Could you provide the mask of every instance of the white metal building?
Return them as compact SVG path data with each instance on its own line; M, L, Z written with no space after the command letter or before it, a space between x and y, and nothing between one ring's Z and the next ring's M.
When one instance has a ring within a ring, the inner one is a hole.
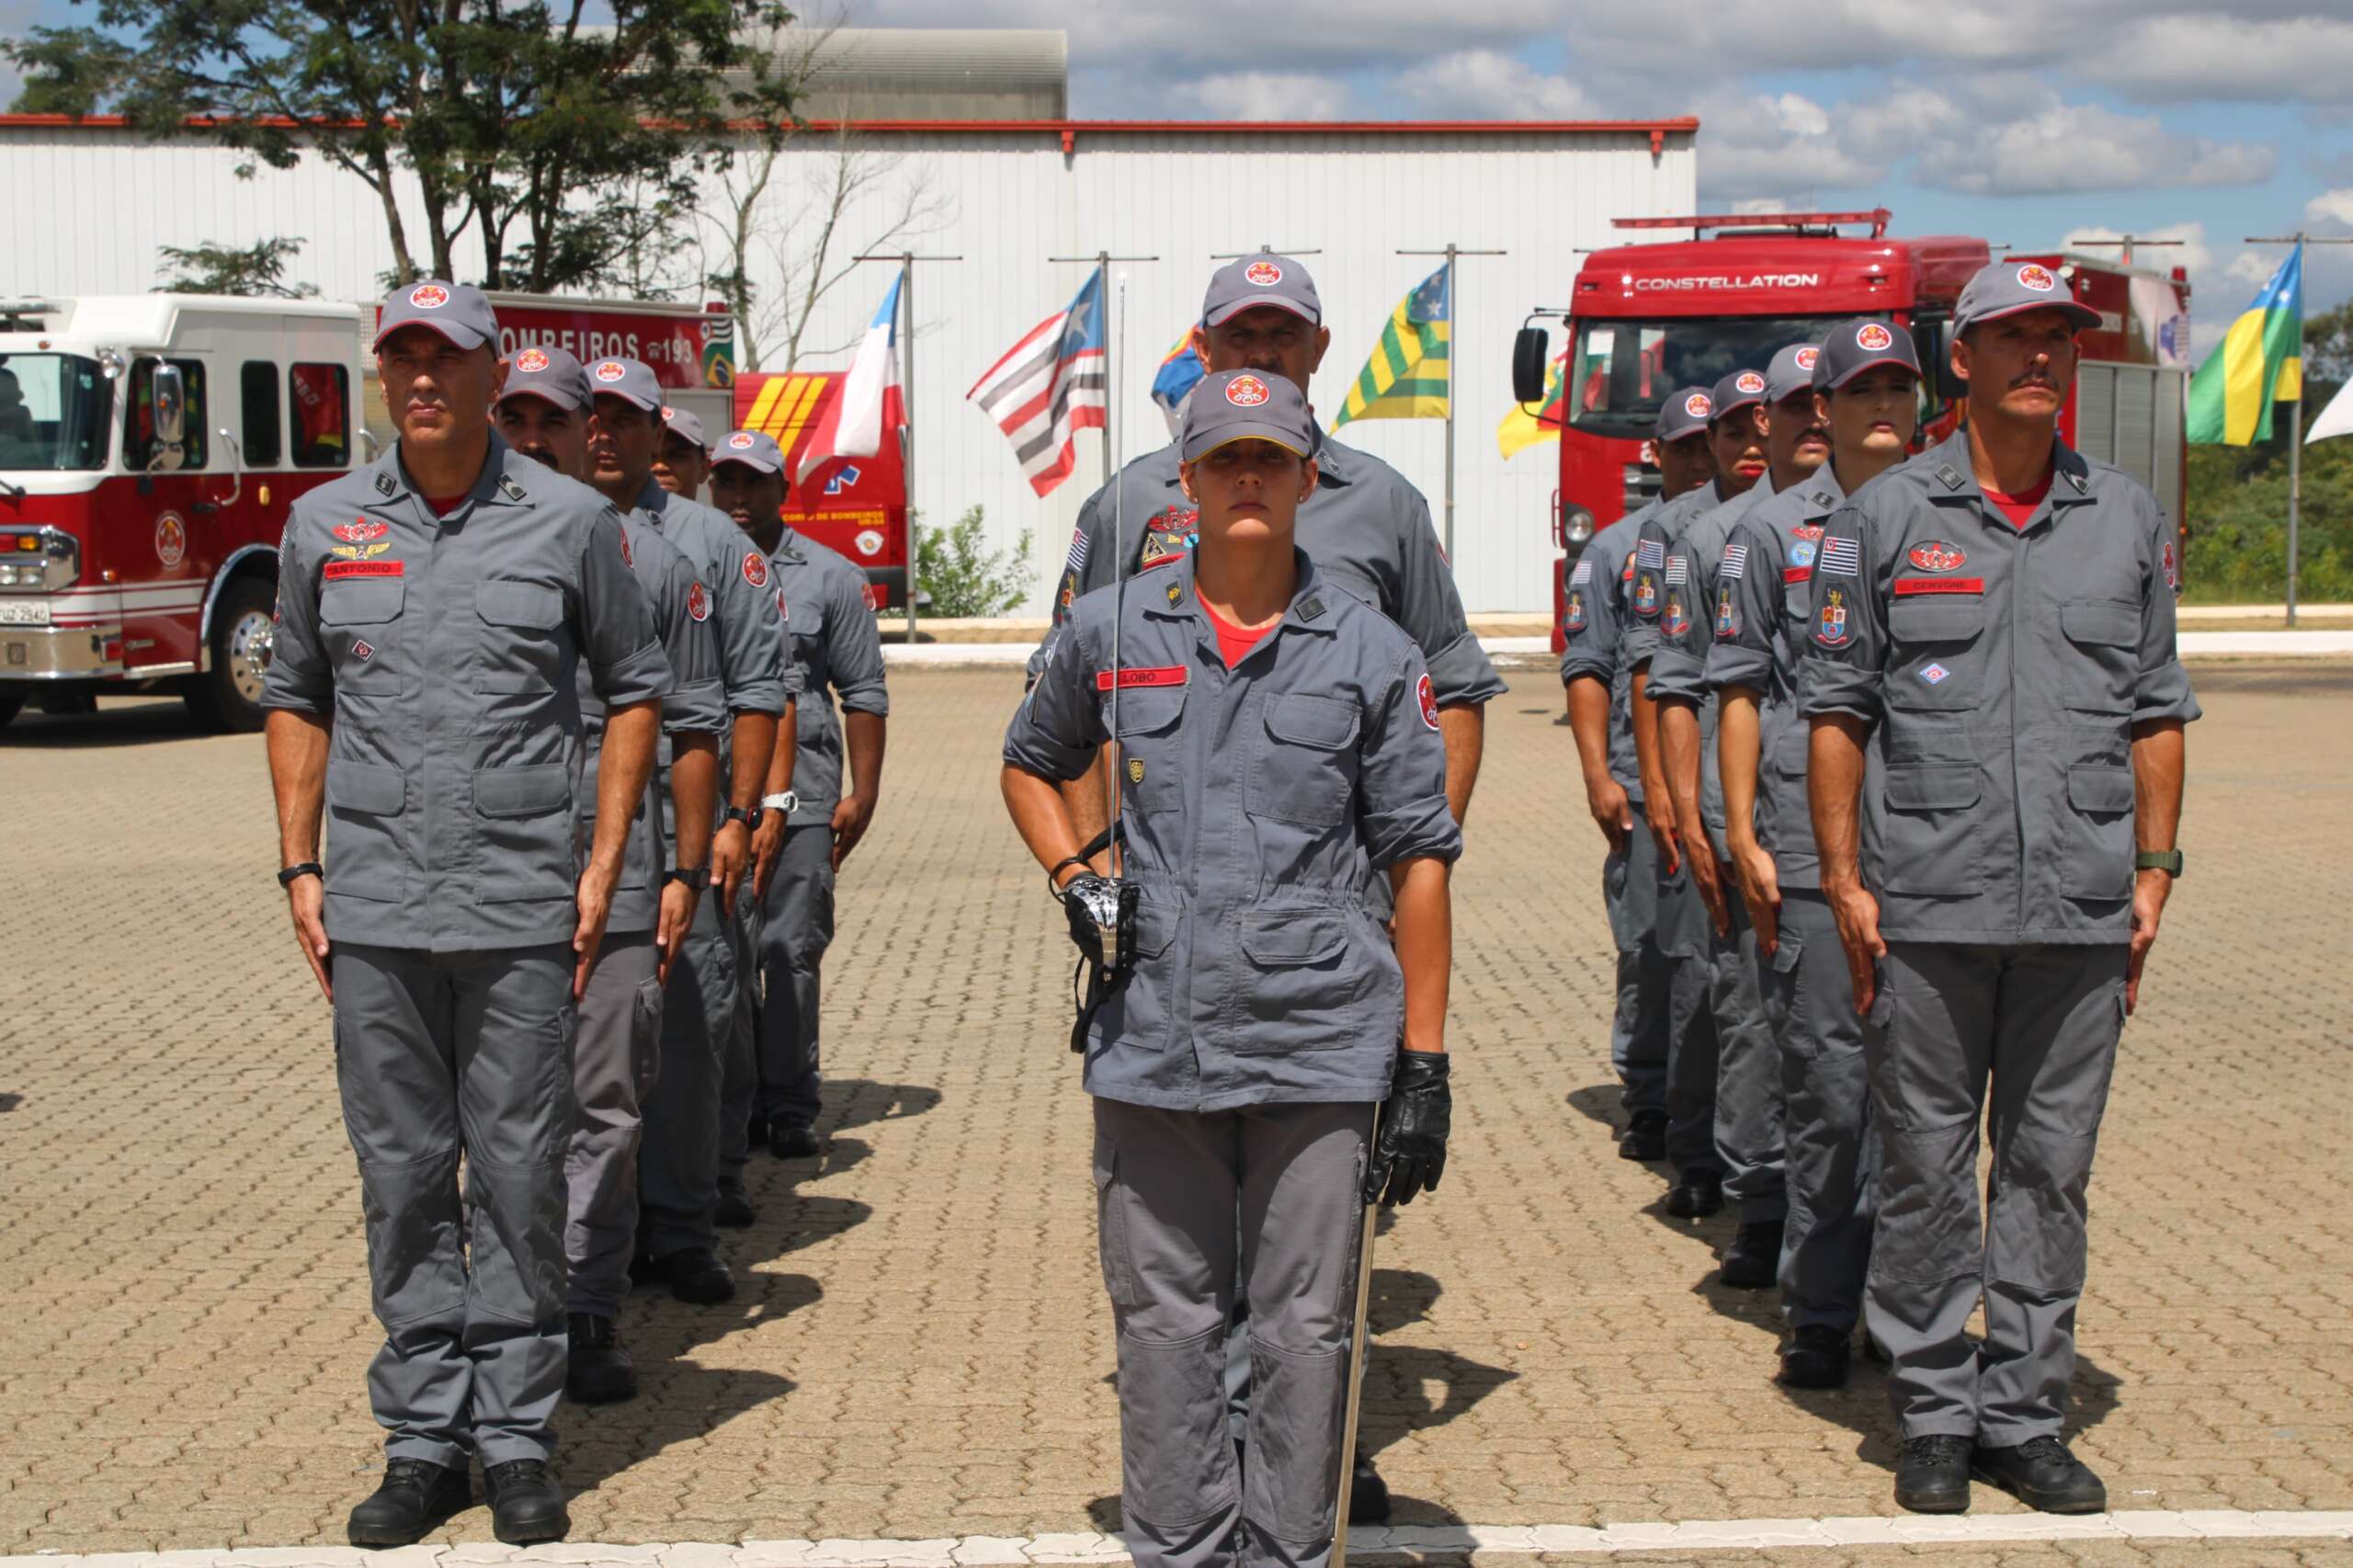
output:
M1613 243L1610 218L1693 211L1696 122L1234 123L975 119L860 121L857 140L890 169L840 226L851 251L865 245L906 181L924 181L939 200L933 224L904 244L922 254L961 256L915 271L916 506L935 524L982 504L999 546L1031 529L1040 610L1083 498L1103 473L1097 436L1085 433L1077 475L1043 501L1032 496L1004 438L963 394L1006 347L1076 292L1086 268L1046 259L1099 252L1158 257L1115 267L1129 279L1128 360L1114 372L1131 454L1166 438L1147 389L1158 361L1197 312L1213 255L1269 247L1310 255L1334 338L1313 393L1329 418L1398 301L1438 263L1398 249L1504 249L1506 256L1464 258L1457 285L1458 503L1455 564L1465 604L1474 611L1549 609L1549 508L1557 459L1550 443L1503 462L1493 432L1508 409L1510 337L1532 305L1564 303L1581 252ZM160 278L158 247L300 235L306 243L290 274L335 299L369 300L391 259L374 192L321 160L239 178L245 155L193 138L155 145L115 122L0 115L0 202L19 216L0 276L0 295L143 291ZM1443 426L1420 421L1355 424L1346 437L1397 465L1440 506ZM889 268L874 264L833 290L816 311L810 343L849 344L890 283ZM767 199L790 207L831 168L835 139L804 136Z

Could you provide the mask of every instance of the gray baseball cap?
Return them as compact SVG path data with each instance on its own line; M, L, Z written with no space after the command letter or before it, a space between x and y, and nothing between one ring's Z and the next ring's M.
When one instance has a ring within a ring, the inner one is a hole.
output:
M1777 403L1800 392L1811 392L1814 372L1820 358L1820 348L1811 342L1787 346L1776 352L1767 369L1765 400L1769 403Z
M479 288L429 278L398 287L388 294L381 309L378 329L370 347L376 348L393 332L410 325L426 326L463 350L497 341L498 328L495 313Z
M1818 391L1834 391L1865 371L1881 364L1900 365L1917 378L1923 373L1912 335L1874 318L1859 318L1839 324L1827 334L1813 371L1813 387Z
M661 410L665 428L688 439L699 448L708 448L709 444L700 418L691 412L665 405Z
M2065 280L2055 270L2038 262L2007 259L1992 263L1975 273L1961 291L1955 311L1955 330L1958 335L1974 324L2038 309L2055 308L2064 312L2078 329L2099 326L2101 318L2098 312L2075 300Z
M576 358L563 348L551 346L529 346L517 350L511 359L500 402L524 396L538 397L562 409L579 410L590 403L588 376Z
M1765 375L1754 369L1737 369L1722 378L1711 391L1712 419L1721 419L1743 407L1761 403L1765 401L1768 384Z
M1244 311L1259 306L1271 306L1290 312L1314 324L1321 325L1320 299L1313 278L1302 262L1268 253L1239 257L1213 272L1204 299L1202 325L1216 327Z
M1320 446L1318 428L1303 395L1289 378L1245 370L1215 373L1202 380L1188 402L1180 441L1180 456L1188 462L1233 441L1255 438L1275 442L1304 457L1312 457Z
M593 395L615 395L647 412L656 412L664 407L663 392L653 369L635 359L608 358L597 361L587 371Z
M1707 388L1692 386L1675 391L1661 405L1654 426L1654 439L1660 443L1670 443L1706 429L1712 416L1713 401Z
M784 453L773 437L759 431L738 429L723 438L712 454L712 467L737 462L762 473L781 472L784 462Z

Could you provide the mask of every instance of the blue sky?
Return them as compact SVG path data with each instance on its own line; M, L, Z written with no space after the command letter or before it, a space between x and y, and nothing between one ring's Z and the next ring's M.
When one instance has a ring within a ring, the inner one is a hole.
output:
M2200 354L2252 297L2280 253L2243 245L2243 236L2296 230L2353 238L2353 6L2296 0L1813 0L1803 6L1737 0L1673 11L1608 0L1296 0L1273 12L1253 0L825 0L849 26L1058 27L1069 32L1074 116L1244 119L1546 119L1699 115L1701 204L1890 206L1900 233L1961 232L2027 247L2122 232L2185 238L2185 246L2143 256L2190 267ZM2315 247L2306 260L2308 312L2353 296L2353 247ZM89 14L64 0L0 0L0 33Z

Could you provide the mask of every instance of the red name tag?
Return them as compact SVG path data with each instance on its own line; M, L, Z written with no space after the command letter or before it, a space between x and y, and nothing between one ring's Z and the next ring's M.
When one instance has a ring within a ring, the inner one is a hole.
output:
M1131 667L1117 671L1117 685L1120 688L1176 687L1187 684L1187 669L1183 666L1162 666L1158 667ZM1114 686L1113 672L1105 671L1097 674L1097 691L1110 691Z
M1791 585L1809 581L1813 574L1812 566L1786 566L1783 571L1782 574L1785 585Z
M1980 577L1958 578L1897 578L1893 585L1893 592L1897 597L1946 594L1982 595L1984 591L1984 579Z
M378 578L399 577L404 575L404 562L398 561L340 561L326 562L323 568L323 579L328 581L347 578Z

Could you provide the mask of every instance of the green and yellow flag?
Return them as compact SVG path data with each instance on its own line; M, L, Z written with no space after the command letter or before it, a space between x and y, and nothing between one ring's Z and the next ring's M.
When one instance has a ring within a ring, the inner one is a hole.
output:
M1360 418L1449 418L1449 373L1451 292L1449 263L1434 272L1403 300L1384 327L1378 343L1349 392L1333 429Z
M2271 437L2274 403L2301 400L2301 247L2300 244L2281 264L2247 310L2229 327L2222 344L2198 368L2189 385L2186 435L2191 443L2245 446Z
M1549 365L1543 397L1532 411L1516 403L1499 425L1496 434L1500 453L1506 461L1529 446L1540 442L1560 439L1564 411L1563 399L1567 348Z

